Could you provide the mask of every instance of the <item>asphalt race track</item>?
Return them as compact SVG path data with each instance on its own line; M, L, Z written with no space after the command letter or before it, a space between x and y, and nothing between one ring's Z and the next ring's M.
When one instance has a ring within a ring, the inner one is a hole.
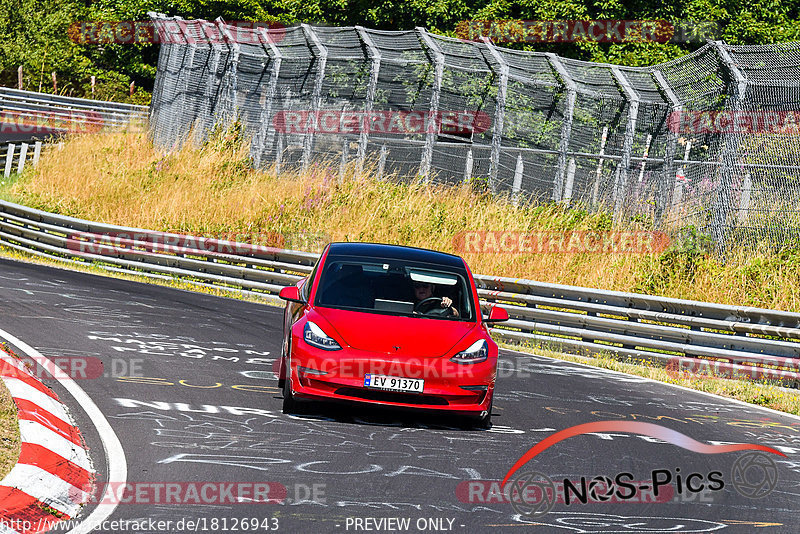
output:
M127 480L129 484L181 482L270 482L286 491L282 503L174 504L163 496L154 503L120 503L109 519L172 521L170 529L146 528L138 532L184 532L187 520L201 521L194 530L210 531L349 532L766 532L797 532L800 509L800 419L640 379L550 359L503 351L491 431L465 430L450 418L344 406L312 406L308 415L284 416L271 365L280 349L282 309L11 261L0 260L0 327L49 357L90 357L103 361L103 375L76 381L106 416L123 446L127 464ZM656 423L706 444L755 443L779 448L787 457L760 453L778 473L760 499L743 496L771 471L746 451L703 455L640 433L605 431L571 437L543 451L515 475L537 471L559 484L566 478L580 488L580 481L629 473L634 481L651 482L653 470L671 478L656 497L644 487L633 497L606 499L596 484L585 505L573 496L570 503L557 502L549 513L535 516L516 511L495 485L527 450L549 435L575 425L608 420ZM49 382L69 406L89 444L97 472L104 473L109 462L92 421L57 381ZM749 483L734 485L738 472Z

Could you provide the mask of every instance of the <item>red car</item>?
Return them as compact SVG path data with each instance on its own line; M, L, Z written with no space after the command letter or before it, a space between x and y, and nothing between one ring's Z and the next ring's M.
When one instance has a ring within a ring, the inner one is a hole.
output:
M342 400L410 408L422 408L468 416L477 427L489 428L499 349L489 334L487 324L508 319L507 311L493 306L488 318L482 318L478 296L472 274L461 257L423 249L369 243L334 243L327 246L310 275L295 286L283 288L279 296L287 302L284 317L284 337L278 371L279 385L283 391L283 411L288 414L297 410L298 399Z

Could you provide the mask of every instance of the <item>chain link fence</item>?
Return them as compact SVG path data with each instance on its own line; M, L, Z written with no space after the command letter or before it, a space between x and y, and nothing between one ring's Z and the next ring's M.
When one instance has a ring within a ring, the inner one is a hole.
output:
M391 174L453 184L467 180L482 183L491 191L518 200L551 201L608 210L619 220L635 216L669 232L690 227L712 237L721 250L736 245L780 247L796 243L800 221L800 125L792 124L800 105L800 43L743 47L712 41L690 55L654 67L636 68L577 61L548 53L526 52L497 47L487 39L475 42L434 35L421 28L409 31L382 31L356 27L233 28L222 21L184 20L151 13L162 41L150 114L153 140L162 147L176 148L191 136L200 143L216 130L239 126L250 141L254 166L274 165L277 171L320 163L344 169L371 166L380 179Z

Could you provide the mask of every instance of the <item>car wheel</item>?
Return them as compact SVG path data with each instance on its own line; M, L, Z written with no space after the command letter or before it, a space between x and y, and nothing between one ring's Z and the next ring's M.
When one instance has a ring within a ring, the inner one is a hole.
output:
M281 346L281 351L280 362L285 365L286 359L285 346L283 342ZM285 378L280 378L279 375L277 382L278 389L282 391L284 390L286 381Z
M282 384L283 398L283 403L282 410L284 414L291 414L297 412L297 402L292 393L291 388L291 371L290 362L287 357L286 362L286 377Z

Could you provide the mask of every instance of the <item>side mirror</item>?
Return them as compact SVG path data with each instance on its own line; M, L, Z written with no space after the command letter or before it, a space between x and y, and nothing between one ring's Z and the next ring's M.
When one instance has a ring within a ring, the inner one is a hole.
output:
M509 320L509 316L507 311L503 308L496 306L492 306L490 313L488 318L484 318L482 322L489 323L493 323L505 321Z
M300 296L299 289L296 285L282 288L279 293L279 297L284 300L291 302L301 303L305 303Z

